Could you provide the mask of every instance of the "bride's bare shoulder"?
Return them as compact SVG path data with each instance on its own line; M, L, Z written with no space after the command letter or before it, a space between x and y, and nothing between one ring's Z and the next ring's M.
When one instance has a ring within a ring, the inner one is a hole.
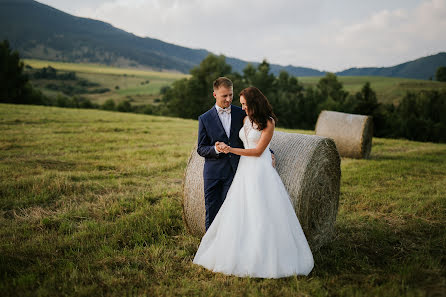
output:
M268 122L272 123L273 126L275 126L275 122L274 118L270 117Z
M245 116L243 120L244 125L245 124L249 117L247 116Z

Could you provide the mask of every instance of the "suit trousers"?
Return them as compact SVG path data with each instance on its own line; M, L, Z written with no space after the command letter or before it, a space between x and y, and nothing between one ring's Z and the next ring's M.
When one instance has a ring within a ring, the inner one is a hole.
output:
M228 191L232 183L235 173L232 173L229 177L222 179L204 179L204 185L205 207L206 212L205 221L205 225L206 231L208 230L224 201L226 197Z

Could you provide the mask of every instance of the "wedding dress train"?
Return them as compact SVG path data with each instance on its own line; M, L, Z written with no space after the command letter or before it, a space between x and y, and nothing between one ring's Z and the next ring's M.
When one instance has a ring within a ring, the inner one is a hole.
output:
M271 163L271 154L268 146L260 157L253 157L241 156L236 174L222 206L202 240L193 262L215 272L219 272L230 275L266 278L277 278L295 275L308 275L313 268L314 264L312 253L282 181ZM246 119L243 127L239 132L240 139L243 141L245 148L255 148L262 132L253 127L250 120Z

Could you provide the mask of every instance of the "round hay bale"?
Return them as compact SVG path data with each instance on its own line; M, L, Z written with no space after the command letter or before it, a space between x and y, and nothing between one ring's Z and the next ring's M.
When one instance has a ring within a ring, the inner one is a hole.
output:
M324 110L320 114L317 121L315 131L317 135L328 137L334 140L339 153L342 157L359 158L368 158L371 152L373 132L373 121L371 116L358 115Z
M340 158L333 140L318 136L279 132L275 131L270 145L276 155L276 169L288 192L295 211L313 251L317 250L331 238L338 209L340 186ZM194 149L187 164L183 184L183 217L189 232L197 236L203 236L205 232L205 214L203 180L202 173L205 159L198 155Z

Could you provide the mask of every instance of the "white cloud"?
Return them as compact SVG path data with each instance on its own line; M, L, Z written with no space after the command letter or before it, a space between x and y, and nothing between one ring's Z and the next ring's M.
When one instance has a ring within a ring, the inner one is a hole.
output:
M340 59L338 65L355 66L373 66L394 65L423 56L446 50L446 0L434 0L424 2L413 10L399 9L390 11L385 10L372 14L361 23L351 24L343 24L336 26L336 32L333 32L333 38L329 42Z

